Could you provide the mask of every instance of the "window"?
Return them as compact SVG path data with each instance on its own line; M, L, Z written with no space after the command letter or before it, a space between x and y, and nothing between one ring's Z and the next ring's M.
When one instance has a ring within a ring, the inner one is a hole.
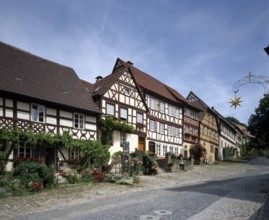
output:
M172 153L174 152L174 150L173 146L169 146L169 152Z
M180 129L179 128L175 128L175 135L176 137L180 137Z
M211 145L210 148L210 152L213 153L214 153L214 146Z
M151 97L149 97L149 107L152 109L156 109L157 104L156 99L155 99Z
M18 150L18 157L24 158L28 158L32 157L32 151L31 147L26 144L27 143L21 142L20 142Z
M161 154L161 144L156 144L156 151L158 156L162 155Z
M163 148L163 156L165 156L167 152L167 145L164 145Z
M121 132L120 135L120 143L122 147L123 145L126 141L126 133Z
M74 159L72 160L76 159L79 159L80 157L80 149L78 148L73 148L70 153L70 159Z
M32 121L39 122L45 122L45 107L43 105L33 104L32 103L31 114Z
M111 115L114 116L115 114L115 106L111 104L108 104L107 102L106 107L106 111L107 115Z
M173 108L170 104L168 107L168 114L171 116L173 116Z
M156 121L150 120L150 131L156 131Z
M123 108L120 108L120 120L123 121L127 121L127 117L128 113L127 115L127 109Z
M176 108L176 112L174 113L176 113L175 117L178 118L180 118L180 109Z
M139 123L143 124L143 114L139 113L137 113L136 122Z
M83 114L75 113L74 116L74 127L76 128L83 129L84 127L84 116Z
M125 87L124 89L124 93L126 96L130 96L131 92L129 88Z
M160 105L159 109L161 113L164 113L165 111L165 106L164 102L160 101Z
M168 135L171 136L172 136L172 126L168 126Z
M175 150L174 152L177 156L179 154L178 147L175 147L174 151Z
M159 132L160 134L164 134L165 133L164 130L164 124L160 123L159 126Z

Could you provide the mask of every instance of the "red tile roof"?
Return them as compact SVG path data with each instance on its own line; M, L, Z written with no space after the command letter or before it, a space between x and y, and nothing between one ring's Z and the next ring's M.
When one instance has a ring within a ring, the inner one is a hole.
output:
M39 57L7 44L0 42L0 91L2 91L25 96L49 102L63 105L93 112L99 113L100 111L97 106L92 100L83 87L81 82L73 69Z
M148 90L171 101L178 103L179 103L179 101L189 105L189 102L180 94L174 89L163 83L157 79L142 71L137 68L132 64L128 62L126 62L118 58L117 61L119 61L123 66L119 68L129 68L131 71L135 79L139 86L143 89Z

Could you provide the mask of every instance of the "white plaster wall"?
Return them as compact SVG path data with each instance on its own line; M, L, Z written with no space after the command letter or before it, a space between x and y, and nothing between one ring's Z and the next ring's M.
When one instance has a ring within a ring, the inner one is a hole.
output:
M14 118L13 117L13 110L11 109L6 109L5 112L6 117Z
M6 106L9 107L13 107L13 100L9 99L6 99Z
M85 129L93 130L96 131L97 129L95 124L91 124L87 123L85 125Z
M60 119L60 126L64 126L71 127L73 126L73 121L72 120L64 119Z
M0 116L3 116L3 108L0 108Z
M57 116L57 114L56 109L49 108L45 109L47 110L47 114L55 116Z
M118 131L113 131L113 146L110 147L109 150L111 156L116 152L121 151L123 150L121 146L120 145L120 132Z
M125 96L121 94L119 96L119 101L123 103L124 103L125 98L124 100L124 98Z
M90 116L86 116L86 121L89 122L96 123L96 117Z
M63 117L72 119L73 115L71 112L62 111L61 109L60 113L60 117Z
M134 134L127 134L127 140L130 144L130 152L134 152L137 147L138 150L138 135Z
M49 116L46 117L46 122L50 124L57 125L57 119L53 117Z
M17 104L17 108L21 110L30 111L30 104L28 103L18 101Z
M26 120L30 120L30 114L27 112L17 111L17 118L20 119Z

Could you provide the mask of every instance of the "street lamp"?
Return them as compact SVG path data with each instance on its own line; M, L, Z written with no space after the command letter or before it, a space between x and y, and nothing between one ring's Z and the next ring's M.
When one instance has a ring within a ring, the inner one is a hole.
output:
M269 45L265 48L264 49L268 56L269 56Z

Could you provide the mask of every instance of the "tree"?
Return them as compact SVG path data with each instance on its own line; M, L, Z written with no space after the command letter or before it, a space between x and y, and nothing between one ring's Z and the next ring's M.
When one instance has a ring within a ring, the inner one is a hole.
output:
M195 145L191 146L190 151L190 153L194 158L196 164L200 164L200 161L201 157L204 157L206 153L206 148L201 145L200 143L196 143Z
M251 114L248 124L248 129L253 136L256 136L250 141L250 145L254 148L259 149L264 149L269 148L269 94L267 94L260 100L258 108L255 109L255 114Z

